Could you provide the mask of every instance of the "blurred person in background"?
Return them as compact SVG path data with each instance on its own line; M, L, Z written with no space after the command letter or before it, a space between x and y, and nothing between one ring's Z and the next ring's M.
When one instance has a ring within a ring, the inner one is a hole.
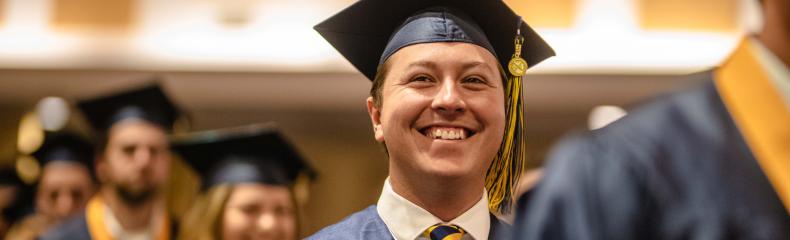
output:
M744 38L726 61L711 71L696 75L705 82L700 86L663 97L602 129L569 137L561 142L549 156L544 178L529 196L521 199L521 205L512 235L502 239L608 239L790 239L790 72L790 1L784 0L761 0L764 26L761 32Z
M26 184L20 177L14 165L0 166L0 238L5 239L6 235L12 226L26 216L33 212L32 205L32 186ZM14 160L9 159L3 162L14 163Z
M18 240L29 239L35 239L51 227L82 211L88 200L94 193L95 183L92 173L92 161L94 156L92 143L75 133L65 132L47 132L43 144L33 154L41 167L41 174L35 186L35 213L31 215L12 227L6 238Z
M401 1L376 0L358 2L316 26L316 30L373 83L367 105L375 140L383 145L388 156L389 174L377 203L313 235L310 239L455 239L487 239L492 237L500 223L496 214L509 214L518 179L524 167L524 119L521 95L522 79L527 69L555 54L545 41L501 0L459 1L415 0Z
M171 159L170 143L167 135L171 130L179 112L158 85L152 85L78 103L78 105L98 134L99 143L95 160L96 174L101 186L97 194L89 200L84 212L49 231L41 239L93 239L97 240L112 239L170 239L175 232L165 204L164 189L169 175Z
M297 196L294 191L299 177L314 177L313 171L292 145L271 125L251 125L243 127L209 131L191 134L174 142L174 150L186 160L201 176L203 192L182 221L179 236L179 240L215 240L248 239L294 240L298 238L299 229Z

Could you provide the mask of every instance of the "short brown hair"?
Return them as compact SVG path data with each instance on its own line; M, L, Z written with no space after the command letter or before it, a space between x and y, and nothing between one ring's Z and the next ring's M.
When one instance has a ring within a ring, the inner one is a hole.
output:
M382 103L382 91L385 79L389 71L389 61L384 62L386 63L381 64L378 68L375 76L373 80L370 92L370 95L373 99L374 106L380 110Z

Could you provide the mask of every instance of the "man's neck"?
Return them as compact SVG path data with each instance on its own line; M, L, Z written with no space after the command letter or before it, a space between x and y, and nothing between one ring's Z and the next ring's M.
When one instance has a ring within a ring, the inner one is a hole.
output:
M107 205L123 229L129 231L142 230L150 226L150 221L151 223L159 199L155 197L146 202L132 206L126 203L118 196L116 192L108 188L104 188L102 191L102 196L106 205Z
M418 206L424 209L443 221L450 221L456 218L474 206L482 197L484 186L484 178L476 179L472 177L466 178L445 178L433 176L421 176L417 177L400 175L397 171L390 171L390 183L394 192Z

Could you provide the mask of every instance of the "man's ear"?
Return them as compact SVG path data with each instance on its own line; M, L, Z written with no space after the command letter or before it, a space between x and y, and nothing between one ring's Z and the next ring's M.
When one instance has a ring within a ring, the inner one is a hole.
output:
M108 167L106 160L104 157L103 152L102 152L95 154L94 161L94 169L97 179L99 183L103 183L107 181Z
M380 119L381 115L381 111L376 106L374 102L373 97L368 97L366 101L368 113L370 117L373 128L375 140L379 142L384 142L383 130Z

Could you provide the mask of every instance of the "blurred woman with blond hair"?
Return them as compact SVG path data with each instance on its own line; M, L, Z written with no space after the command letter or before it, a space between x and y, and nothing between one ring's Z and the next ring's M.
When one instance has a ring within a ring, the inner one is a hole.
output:
M313 171L277 130L267 125L253 125L246 127L211 131L193 134L176 141L174 148L202 177L202 193L182 221L179 236L180 240L263 239L298 239L298 208L294 189L299 179L315 176Z

